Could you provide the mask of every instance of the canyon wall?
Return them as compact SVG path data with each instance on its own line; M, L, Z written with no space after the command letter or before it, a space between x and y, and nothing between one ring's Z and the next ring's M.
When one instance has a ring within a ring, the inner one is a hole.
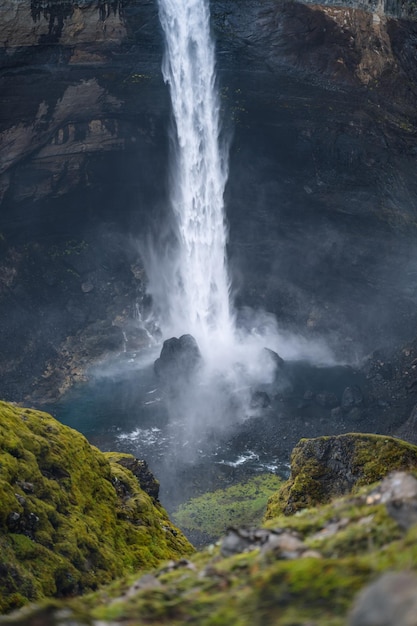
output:
M230 232L229 253L237 304L273 311L282 326L310 338L324 337L341 358L357 358L375 347L411 338L417 317L415 280L417 261L414 250L417 186L415 175L416 143L417 28L411 3L348 5L243 0L238 3L224 0L212 2L212 22L217 44L218 72L224 127L231 137L229 182L225 193ZM79 364L108 351L122 350L126 342L136 349L146 344L146 332L134 321L149 312L142 255L144 240L165 228L168 208L167 191L170 115L169 97L161 75L162 39L155 2L16 2L2 0L0 34L1 89L0 142L0 306L2 393L11 400L31 392L42 384L52 385L50 373L58 367L77 380Z

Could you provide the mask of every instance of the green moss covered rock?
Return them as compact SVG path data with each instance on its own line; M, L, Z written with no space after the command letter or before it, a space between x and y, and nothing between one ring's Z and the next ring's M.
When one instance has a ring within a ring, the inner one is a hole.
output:
M277 493L272 496L268 504L266 519L270 519L282 513L289 515L304 508L328 502L333 498L347 493L356 488L373 483L394 470L407 470L417 468L417 447L395 438L370 434L351 433L343 435L301 440L293 451L291 458L291 477Z
M84 436L58 422L46 413L23 408L0 402L0 612L20 606L28 600L36 600L45 596L61 596L78 594L127 573L156 566L160 561L191 553L192 547L179 530L172 525L166 513L156 500L141 489L138 479L129 468L135 466L135 459L126 455L104 454L88 443Z
M50 602L3 619L2 623L17 626L74 626L85 624L120 626L171 625L195 624L201 626L345 626L358 592L387 572L417 571L417 526L413 521L413 512L417 502L417 482L414 477L395 475L380 485L369 486L320 507L301 511L292 516L281 516L269 521L263 529L235 533L244 541L235 543L233 550L228 536L217 545L191 557L167 563L144 575L124 578L94 592L70 601ZM398 512L402 507L410 516L410 524L398 524ZM365 622L360 626L375 626L375 622Z

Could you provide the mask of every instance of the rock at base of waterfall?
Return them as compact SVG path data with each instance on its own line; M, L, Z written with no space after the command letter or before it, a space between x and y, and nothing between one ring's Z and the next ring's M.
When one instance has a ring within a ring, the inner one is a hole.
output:
M160 356L154 363L154 369L157 376L164 382L169 382L180 378L187 379L194 373L201 363L202 359L200 350L196 341L192 335L186 334L179 338L173 337L164 341Z

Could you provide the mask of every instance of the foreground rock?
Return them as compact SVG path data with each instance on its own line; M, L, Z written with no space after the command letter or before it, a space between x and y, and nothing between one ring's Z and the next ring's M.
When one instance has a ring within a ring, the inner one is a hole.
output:
M417 622L417 578L415 574L408 572L384 574L381 578L364 590L357 601L349 621L349 626L393 626L415 626Z
M314 439L302 439L292 453L290 479L276 495L272 497L269 503L267 517L271 518L279 513L290 514L304 508L327 502L332 498L346 494L355 488L372 483L382 478L391 470L417 469L417 447L394 438L376 435L355 433L331 437L321 437Z
M61 424L45 413L0 403L0 537L1 553L0 576L0 610L4 612L46 596L70 596L92 589L119 576L156 565L162 560L192 553L192 547L177 528L172 525L165 511L156 500L158 494L156 481L151 479L146 466L128 455L104 454L89 444L84 436Z
M416 599L415 586L417 563L417 524L406 526L397 521L394 509L417 506L417 480L411 473L395 472L382 481L316 508L298 512L296 516L275 516L262 528L244 529L232 528L220 543L193 557L171 561L144 575L122 579L117 584L73 601L49 602L23 610L3 619L1 623L22 626L73 626L88 624L116 626L126 624L132 626L194 623L203 626L262 626L266 624L289 624L300 626L371 626L414 625ZM367 451L369 463L374 457L374 448L369 439Z

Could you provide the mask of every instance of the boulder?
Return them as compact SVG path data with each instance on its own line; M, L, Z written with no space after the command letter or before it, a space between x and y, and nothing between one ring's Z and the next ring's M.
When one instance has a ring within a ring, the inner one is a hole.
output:
M343 435L310 439L301 439L291 455L291 474L289 479L269 501L266 519L272 518L281 513L289 515L301 509L328 502L333 498L346 494L353 490L381 479L393 470L409 470L417 467L417 447L392 437L369 434L352 433Z
M385 573L361 592L355 603L348 622L348 626L394 626L417 626L417 577L414 572L393 572Z
M281 371L285 364L285 363L284 359L276 352L266 347L263 349L265 354L266 355L271 359L275 366L277 371Z
M342 408L346 410L363 405L363 394L359 386L355 385L346 387L343 392L341 404Z
M197 343L193 336L186 334L179 338L173 337L164 341L160 356L154 363L154 369L157 376L164 382L174 382L179 379L183 379L188 380L200 365L202 360L201 354Z

